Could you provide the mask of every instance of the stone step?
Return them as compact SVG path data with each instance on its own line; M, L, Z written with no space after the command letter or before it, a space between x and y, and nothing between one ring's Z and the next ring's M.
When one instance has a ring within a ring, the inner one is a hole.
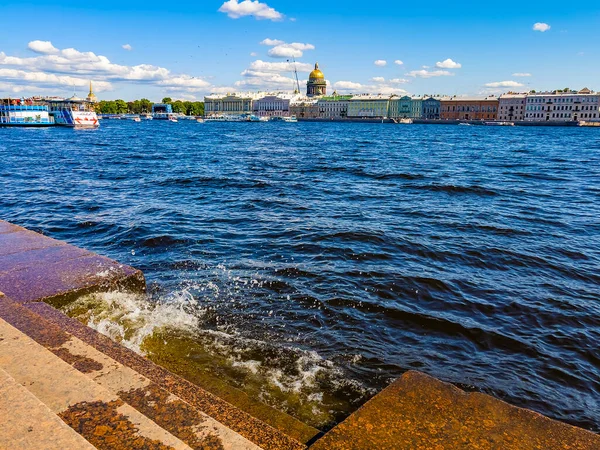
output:
M110 392L2 319L0 319L0 367L18 383L24 387L50 410L95 447L99 449L130 449L191 450L189 446L123 401L115 394Z
M314 444L310 450L334 450L365 449L392 450L441 449L448 450L463 449L511 450L600 450L600 436L589 431L554 420L533 411L516 407L482 393L468 393L452 385L416 371L409 371L378 394Z
M198 377L196 373L178 371L180 377L111 341L50 307L44 303L59 307L86 293L124 289L143 292L145 285L144 276L140 271L101 256L0 220L0 287L12 301L23 305L76 336L83 341L123 364L141 373L170 392L176 394L187 402L263 448L303 448L318 435L319 431L290 416L267 405L239 390L217 379ZM181 367L169 367L175 371ZM191 382L187 382L181 377L188 378Z
M183 385L169 373L132 352L123 350L119 345L45 304L37 303L26 305L17 304L5 298L0 300L0 317L24 333L87 377L117 396L120 400L136 409L193 448L206 448L212 446L222 449L302 449L306 446L280 432L192 385ZM99 338L106 345L92 346L66 331L65 322L75 330L83 331ZM50 317L60 320L60 324L51 322ZM138 366L133 365L128 358L138 362ZM137 367L144 370L133 370L131 366ZM209 415L216 414L219 421ZM150 378L140 373L148 373ZM113 353L120 359L113 358Z
M14 450L94 450L93 446L64 422L36 397L24 387L18 383L7 373L0 368L0 431L0 448Z

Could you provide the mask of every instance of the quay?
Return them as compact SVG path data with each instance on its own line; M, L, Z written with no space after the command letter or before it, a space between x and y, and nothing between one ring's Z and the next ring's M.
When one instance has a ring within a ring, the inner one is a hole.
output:
M60 312L53 307L67 304L79 296L93 292L119 290L141 292L145 291L145 279L141 271L85 250L0 220L0 418L0 449L24 449L284 449L340 450L345 449L406 449L591 450L600 448L600 435L551 419L529 410L515 407L485 394L465 392L452 385L415 371L407 372L330 431L323 433L252 399L236 399L236 389L226 392L227 399L159 366Z

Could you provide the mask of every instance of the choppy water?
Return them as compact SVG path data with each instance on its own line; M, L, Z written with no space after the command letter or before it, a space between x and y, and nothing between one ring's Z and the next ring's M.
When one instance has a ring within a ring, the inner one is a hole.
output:
M69 312L135 349L161 358L166 354L181 359L319 427L330 426L395 377L413 368L596 431L600 430L600 130L568 128L506 128L363 124L216 124L104 121L99 131L0 129L0 217L140 268L151 284L148 299L115 293L82 299L69 308Z

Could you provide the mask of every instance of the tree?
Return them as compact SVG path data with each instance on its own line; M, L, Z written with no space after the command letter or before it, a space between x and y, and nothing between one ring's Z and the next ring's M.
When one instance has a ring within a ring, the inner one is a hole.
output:
M162 99L162 103L168 104L172 103L172 99L170 97L166 97Z
M127 103L123 100L121 99L119 99L115 101L116 109L117 110L116 113L119 114L124 114L128 112L128 107Z

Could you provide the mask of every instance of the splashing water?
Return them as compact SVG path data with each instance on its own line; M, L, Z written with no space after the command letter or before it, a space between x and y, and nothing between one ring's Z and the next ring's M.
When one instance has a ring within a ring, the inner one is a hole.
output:
M315 352L248 338L229 325L223 327L227 332L211 328L210 316L187 288L158 299L136 294L119 292L97 293L83 296L62 308L63 312L138 353L217 394L227 394L227 385L238 389L268 405L292 415L310 425L324 429L331 427L372 395L373 391L346 377L341 369L332 362L324 359ZM209 284L208 289L213 292L219 288Z

